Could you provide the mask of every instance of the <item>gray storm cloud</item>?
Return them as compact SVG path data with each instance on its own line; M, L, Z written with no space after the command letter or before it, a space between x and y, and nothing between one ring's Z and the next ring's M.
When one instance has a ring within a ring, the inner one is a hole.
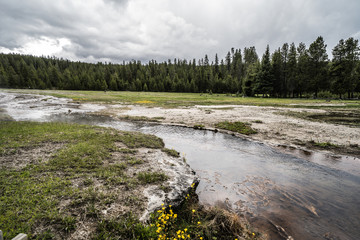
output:
M70 59L94 62L101 61L119 62L132 59L146 61L153 59L160 61L176 58L202 58L206 53L212 58L217 52L222 58L231 47L240 48L255 46L260 56L268 43L272 50L286 42L304 42L308 45L321 34L328 45L328 52L342 38L354 37L358 38L360 34L360 0L329 1L323 0L312 1L306 0L275 0L271 1L227 0L223 1L187 0L98 0L84 1L65 0L61 1L19 0L0 0L0 52L15 52L38 55L53 55Z

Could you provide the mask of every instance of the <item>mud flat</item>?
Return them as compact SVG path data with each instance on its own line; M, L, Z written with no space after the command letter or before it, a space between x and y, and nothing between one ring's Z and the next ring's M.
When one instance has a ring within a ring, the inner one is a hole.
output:
M237 121L250 123L252 128L256 130L257 134L250 135L252 139L267 143L275 146L282 145L293 146L299 148L323 150L330 150L336 154L341 154L360 155L360 127L335 123L331 123L324 121L316 121L301 117L304 115L324 115L328 114L329 110L320 109L298 108L265 107L251 106L228 105L214 106L197 106L171 109L155 107L148 107L136 105L108 105L106 111L116 116L130 116L137 117L144 116L150 119L156 119L160 122L168 124L174 124L185 125L191 127L198 124L204 125L205 128L214 129L216 123L224 121ZM329 143L328 146L321 148L321 143ZM293 114L288 113L298 113L298 117Z

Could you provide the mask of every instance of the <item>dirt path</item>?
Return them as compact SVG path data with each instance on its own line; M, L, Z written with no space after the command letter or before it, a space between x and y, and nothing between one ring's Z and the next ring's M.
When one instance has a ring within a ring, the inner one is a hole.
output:
M324 114L326 110L311 109L291 108L265 107L232 105L212 106L196 106L184 108L169 109L161 108L151 108L143 106L133 105L113 105L107 107L107 111L118 117L129 116L142 116L160 119L160 122L168 124L178 124L192 127L196 124L201 124L208 128L213 128L217 122L226 121L238 121L251 123L251 125L258 133L250 136L252 139L267 143L274 146L283 145L288 145L303 148L315 148L308 142L317 143L330 143L336 145L341 146L341 149L331 149L338 153L353 153L357 156L360 144L360 129L344 125L313 121L281 114L289 111L303 113Z

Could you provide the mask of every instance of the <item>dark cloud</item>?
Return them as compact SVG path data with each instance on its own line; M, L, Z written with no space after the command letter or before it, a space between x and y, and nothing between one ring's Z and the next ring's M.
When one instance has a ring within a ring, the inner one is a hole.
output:
M360 8L360 1L356 0L329 1L325 0L312 1L308 0L259 0L255 1L245 0L229 0L225 1L205 0L103 0L81 1L66 0L60 1L22 0L0 0L0 51L7 52L12 51L33 54L42 54L41 51L74 60L119 62L123 60L138 59L144 61L155 59L159 61L176 58L200 58L207 54L212 58L217 52L222 58L231 47L242 48L255 45L260 56L268 43L273 51L285 42L304 42L308 45L321 34L328 45L328 52L341 38L360 37L360 16L357 12Z

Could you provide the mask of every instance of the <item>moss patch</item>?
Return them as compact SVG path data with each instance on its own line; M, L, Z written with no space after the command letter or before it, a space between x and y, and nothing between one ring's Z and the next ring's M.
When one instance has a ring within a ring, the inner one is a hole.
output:
M346 110L340 111L333 111L329 110L323 113L318 113L316 114L307 112L287 111L283 112L279 112L278 114L288 116L305 119L307 120L320 122L324 122L328 123L346 125L356 127L360 127L360 112L357 108L356 110L352 110L350 111Z
M180 157L180 153L178 152L174 149L163 148L162 151L166 153L170 156L175 157Z
M257 132L249 126L251 125L246 123L240 122L230 122L226 121L224 122L220 122L215 125L216 129L217 128L223 129L247 135L253 134L257 133Z
M163 120L166 118L160 117L155 117L151 118L144 116L132 116L127 115L123 116L119 116L118 118L122 120L131 121L135 121L152 122L160 122L158 121Z

